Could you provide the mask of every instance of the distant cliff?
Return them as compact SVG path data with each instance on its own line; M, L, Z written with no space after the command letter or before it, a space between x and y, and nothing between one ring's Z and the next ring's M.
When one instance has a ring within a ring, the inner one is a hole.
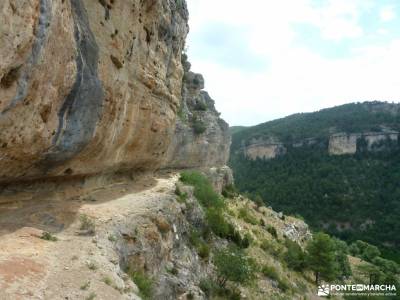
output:
M375 132L353 133L349 134L345 133L339 133L331 135L329 139L329 153L333 155L354 154L358 151L382 151L389 148L392 145L398 146L399 132L393 131L386 132Z
M325 139L320 139L318 142L316 138L310 138L302 140L289 144L285 144L273 137L254 139L251 140L238 151L243 153L248 159L256 160L257 159L272 159L276 157L285 155L290 148L308 147L317 144L331 155L338 155L355 154L360 151L377 152L391 149L398 148L399 132L395 131L389 131L387 132L374 132L352 133L336 133L331 135Z
M400 123L400 105L382 102L366 102L345 105L312 113L298 114L237 131L233 135L232 152L241 153L249 159L270 159L284 155L291 149L302 147L317 147L333 155L354 154L358 152L374 152L397 148L398 146Z

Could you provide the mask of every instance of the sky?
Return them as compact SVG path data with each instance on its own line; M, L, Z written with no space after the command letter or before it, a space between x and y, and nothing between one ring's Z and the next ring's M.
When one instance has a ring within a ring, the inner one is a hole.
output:
M190 31L187 43L187 50L192 67L192 71L203 74L205 81L205 88L216 103L217 109L222 113L222 117L231 125L253 125L300 112L308 112L351 102L374 100L400 102L400 0L198 0L187 0L190 17L189 21Z

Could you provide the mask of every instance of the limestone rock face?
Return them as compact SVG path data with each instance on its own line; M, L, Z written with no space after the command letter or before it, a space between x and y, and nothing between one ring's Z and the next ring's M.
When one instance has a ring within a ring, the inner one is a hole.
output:
M254 138L250 141L248 145L243 145L242 150L244 154L248 159L255 160L258 158L263 159L272 159L278 156L286 155L287 150L284 144L274 137L266 137L264 138Z
M354 133L350 134L342 133L338 133L330 136L329 141L329 154L334 155L354 154L358 151L363 151L374 152L384 150L388 147L398 147L398 139L399 133L395 131L388 131L384 132L374 132Z
M102 1L76 0L55 1L47 0L29 0L21 1L3 0L0 6L0 182L45 177L83 175L126 168L150 170L157 168L165 161L165 156L174 132L175 118L180 105L183 70L181 62L181 55L188 30L187 22L188 14L185 1L163 0L147 0Z
M282 145L284 144L254 144L247 147L246 146L245 153L246 157L247 157L252 160L256 160L257 158L266 159L271 159L284 154L286 153L286 148Z
M227 166L223 166L221 167L212 167L206 170L205 169L205 174L210 181L215 191L221 193L225 186L226 187L234 184L234 179L232 170Z
M218 166L223 166L227 163L229 156L229 151L231 140L228 124L218 116L221 115L215 110L214 102L211 98L208 93L203 90L204 86L204 80L202 75L194 73L190 71L190 64L186 61L186 57L183 57L183 64L185 68L182 91L182 101L176 124L175 133L167 154L165 166L178 169L183 168L204 168Z
M363 134L363 137L366 143L367 149L369 151L377 151L381 150L385 147L385 143L388 142L395 144L399 143L398 142L398 138L399 134L398 132L390 131L392 132L378 133L372 132Z
M355 154L357 150L357 141L360 137L360 134L353 134L339 133L331 136L329 140L329 154L337 155L350 154Z

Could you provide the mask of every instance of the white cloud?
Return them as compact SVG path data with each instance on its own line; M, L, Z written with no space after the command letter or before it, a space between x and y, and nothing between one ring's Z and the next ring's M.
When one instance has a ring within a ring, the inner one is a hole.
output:
M395 19L396 18L396 14L393 6L386 6L381 9L379 14L381 21L385 22L389 22Z
M191 17L191 32L189 40L189 55L194 71L203 73L206 81L206 88L215 100L217 108L222 112L222 116L232 125L251 125L298 112L310 111L354 101L372 100L379 99L397 102L400 98L400 77L398 73L400 66L400 38L383 45L369 45L353 49L351 56L332 59L304 46L296 40L295 24L302 23L311 25L319 29L322 37L334 44L347 39L363 38L363 29L359 23L360 15L363 10L371 10L371 2L367 0L329 0L324 6L314 7L311 0L250 0L245 2L237 0L188 0ZM217 61L208 60L204 55L200 58L191 56L190 48L191 40L196 39L196 34L202 27L213 22L218 22L243 27L249 32L245 41L253 53L268 62L268 67L256 71L242 70L224 65Z

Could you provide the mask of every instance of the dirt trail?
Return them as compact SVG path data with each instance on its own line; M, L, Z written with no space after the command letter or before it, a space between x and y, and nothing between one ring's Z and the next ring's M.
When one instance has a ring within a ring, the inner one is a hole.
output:
M133 220L136 216L147 215L161 210L163 206L167 205L174 192L177 175L171 174L154 178L147 176L136 182L125 180L95 189L81 196L63 199L59 196L53 194L38 201L14 201L0 207L0 300L37 299L85 299L96 293L96 299L136 299L135 292L136 288L120 269L118 255L114 249L111 233L107 232L113 223L128 217ZM96 230L95 236L79 235L81 223L80 215L86 215L95 221ZM42 231L50 231L58 240L54 242L41 239Z

